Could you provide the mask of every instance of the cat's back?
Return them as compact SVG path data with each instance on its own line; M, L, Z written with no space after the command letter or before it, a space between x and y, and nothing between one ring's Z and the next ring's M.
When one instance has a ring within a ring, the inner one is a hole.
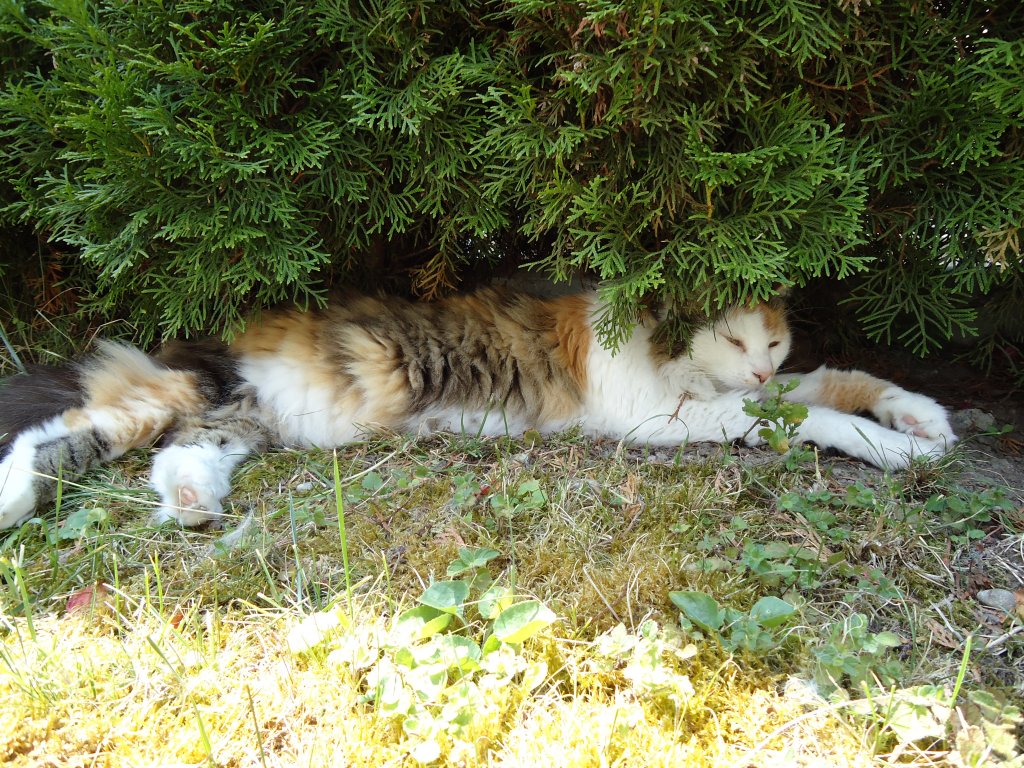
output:
M315 311L272 311L259 318L233 345L243 379L255 388L260 400L277 418L284 440L301 444L334 445L353 439L360 425L405 429L425 419L446 419L498 409L536 423L569 418L578 408L586 381L586 360L591 341L592 296L584 294L544 299L509 290L486 289L433 302L416 302L399 298L348 294L337 297L326 309Z

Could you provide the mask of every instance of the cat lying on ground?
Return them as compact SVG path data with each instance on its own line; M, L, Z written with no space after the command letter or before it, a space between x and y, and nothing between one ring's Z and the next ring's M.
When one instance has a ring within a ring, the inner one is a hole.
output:
M743 438L752 445L760 441L742 404L775 376L791 345L783 308L775 303L733 308L695 333L687 353L672 357L654 339L654 322L638 326L614 356L595 340L594 326L599 310L595 293L548 299L489 289L432 303L415 303L393 298L350 297L320 312L268 312L229 346L213 341L171 343L155 358L121 344L102 343L94 355L73 367L13 376L0 391L0 451L0 529L21 523L55 497L58 476L73 480L94 465L165 436L152 468L152 484L160 496L157 517L193 526L220 516L234 468L249 454L273 446L340 446L377 427L419 433L444 430L489 436L518 435L529 428L551 433L577 424L588 435L662 446ZM787 397L810 405L797 437L885 468L904 468L914 456L938 457L956 441L944 409L931 399L858 371L821 369L805 375ZM873 414L877 422L853 414L861 410Z

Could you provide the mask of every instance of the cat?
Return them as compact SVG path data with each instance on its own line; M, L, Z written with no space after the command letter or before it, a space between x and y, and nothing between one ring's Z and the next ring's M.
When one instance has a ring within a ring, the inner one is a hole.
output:
M170 343L154 358L126 345L102 341L93 356L65 369L42 369L12 377L0 390L0 528L11 528L41 510L56 494L58 476L72 481L92 466L164 437L152 465L151 483L160 497L155 518L192 526L221 517L233 470L248 455L272 446L333 447L349 443L375 428L420 433L451 431L487 436L518 435L530 429L553 433L576 425L584 434L634 443L674 447L701 441L761 441L742 402L759 394L770 379L799 381L787 398L809 404L797 437L889 470L906 467L915 456L939 457L956 441L944 409L933 400L862 372L820 368L809 374L776 375L792 344L784 307L777 301L727 309L694 332L687 350L675 355L660 341L656 317L639 324L614 354L599 343L594 330L602 309L595 291L543 299L512 291L490 288L430 303L349 295L321 311L270 310L229 345L213 340ZM877 421L853 414L870 412Z

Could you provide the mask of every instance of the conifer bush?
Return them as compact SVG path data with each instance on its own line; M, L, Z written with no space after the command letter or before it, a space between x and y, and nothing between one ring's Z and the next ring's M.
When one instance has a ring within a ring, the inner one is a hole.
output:
M683 308L706 310L825 277L837 280L867 333L923 351L986 320L990 350L1019 346L1024 278L1020 241L1024 210L1024 14L1017 1L942 0L718 0L439 2L408 0L245 2L238 0L7 0L0 5L0 226L32 228L42 263L77 291L82 312L130 315L145 336L200 332L231 333L251 308L283 300L317 303L331 284L402 284L430 296L494 266L528 263L558 278L582 271L599 277L612 306L607 327L612 341L646 298L657 297ZM8 249L0 264L9 275L25 267L18 249Z

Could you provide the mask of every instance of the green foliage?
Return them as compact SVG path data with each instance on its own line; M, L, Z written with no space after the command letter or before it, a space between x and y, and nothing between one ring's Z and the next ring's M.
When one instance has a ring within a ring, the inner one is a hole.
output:
M91 315L129 314L143 335L234 331L249 308L284 300L316 304L331 283L382 283L431 295L448 289L481 264L529 262L557 278L582 270L598 276L610 305L603 331L614 343L652 295L687 312L770 296L779 286L861 274L849 296L868 333L925 351L955 333L972 333L979 310L971 295L1019 296L1024 275L1018 237L1023 222L1024 12L1015 1L811 3L782 0L755 3L513 2L382 0L360 5L333 2L11 0L0 5L0 223L33 228L43 243L36 265L18 248L7 250L0 270L43 272L74 291L66 301ZM987 328L994 353L1021 348L1020 327Z
M545 662L530 661L519 652L523 643L556 621L557 617L540 601L517 599L509 588L492 584L485 565L499 555L495 549L460 547L458 558L451 563L447 572L464 578L432 582L417 599L420 604L397 615L388 632L377 626L349 627L347 635L337 632L343 621L337 611L311 614L291 630L288 643L293 653L303 654L319 650L327 652L327 660L355 674L363 681L366 701L373 704L384 718L395 719L406 737L408 751L418 762L433 762L445 751L452 757L474 753L474 720L485 719L497 700L510 697L512 680L528 691L543 683L548 675Z
M726 650L735 651L763 652L781 645L783 637L774 632L790 620L797 612L793 606L776 597L770 596L762 597L746 612L722 606L711 596L701 592L681 592L669 592L670 599L682 612L681 621L685 629L693 631L695 626L717 640Z
M934 494L924 503L924 511L941 521L946 534L953 541L962 545L982 538L986 535L983 526L990 524L999 513L1011 511L1014 507L1012 500L1008 497L1006 489L999 487L994 487L980 491L971 491L957 495Z
M1000 700L987 691L973 690L966 693L969 703L968 714L970 725L956 734L955 744L963 765L979 768L994 768L998 766L1005 768L1021 768L1024 764L1024 754L1017 736L1024 721L1020 707Z
M862 614L854 613L838 621L828 629L828 637L812 650L815 661L814 675L819 685L826 690L848 686L859 690L863 685L872 688L878 685L885 687L900 679L903 673L902 663L891 655L891 649L903 644L899 637L891 632L871 632L868 627L868 619Z
M795 379L784 384L774 381L769 382L765 387L764 397L760 400L744 399L744 412L757 419L757 433L768 445L781 454L786 454L786 464L791 467L814 456L811 451L799 445L791 448L791 441L796 435L799 426L807 417L807 406L801 403L786 401L784 395L799 386L799 381Z
M661 628L655 621L649 619L642 622L636 633L629 633L621 623L596 638L593 645L593 665L601 672L620 671L632 690L639 698L666 702L681 710L694 694L694 689L689 677L678 670L679 664L697 655L697 648L692 644L684 645L679 632L668 627Z
M534 478L530 478L522 481L515 486L514 490L506 489L490 496L491 507L499 514L509 517L515 517L518 512L543 509L548 500L547 494L540 486L540 481Z
M110 517L109 513L104 507L94 506L92 507L82 507L69 514L58 532L58 538L75 540L96 535L107 527Z

